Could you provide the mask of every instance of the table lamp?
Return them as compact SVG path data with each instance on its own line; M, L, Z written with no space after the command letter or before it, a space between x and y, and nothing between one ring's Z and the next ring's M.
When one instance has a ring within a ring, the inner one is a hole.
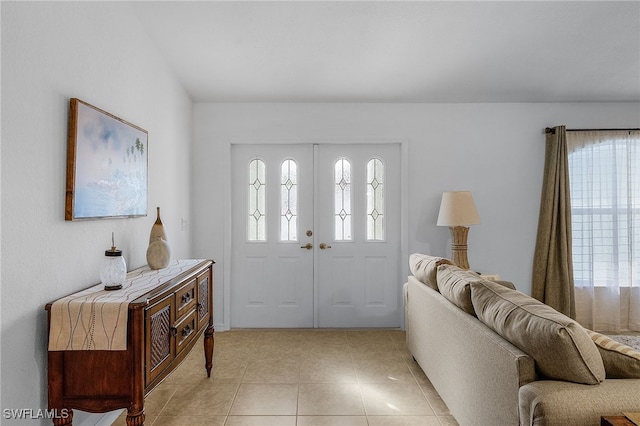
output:
M479 215L470 191L449 191L443 193L437 222L437 226L449 226L452 241L451 245L452 257L451 261L464 270L470 269L467 256L467 238L469 229L468 225L479 224Z

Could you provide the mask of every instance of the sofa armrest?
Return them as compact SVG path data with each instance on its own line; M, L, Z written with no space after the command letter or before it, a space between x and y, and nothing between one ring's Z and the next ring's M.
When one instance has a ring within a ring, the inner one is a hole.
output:
M546 380L531 382L521 387L519 391L520 411L520 420L522 425L549 426L599 426L601 416L621 415L625 411L635 412L640 411L640 379L608 379L597 385L587 385L561 381Z

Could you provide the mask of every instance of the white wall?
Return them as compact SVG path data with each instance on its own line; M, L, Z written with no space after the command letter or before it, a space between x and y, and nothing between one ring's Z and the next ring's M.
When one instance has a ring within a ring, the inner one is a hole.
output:
M215 284L215 321L219 328L228 326L228 315L224 311L224 266L229 260L224 243L228 230L224 225L229 213L227 205L229 190L229 143L251 140L255 142L280 140L310 142L327 140L395 138L408 141L409 184L408 251L449 256L449 229L435 226L442 191L468 189L472 191L481 217L481 224L472 227L469 236L469 259L472 269L501 275L503 279L513 281L520 290L529 294L541 191L545 144L544 127L565 124L569 128L640 127L640 103L606 103L602 104L196 104L194 108L194 189L199 195L194 201L194 226L199 232L193 237L196 257L211 256L218 261Z
M2 409L42 409L47 408L45 304L65 295L99 282L99 267L113 232L130 269L146 265L145 255L156 206L160 206L174 257L190 257L191 233L180 229L181 218L190 219L190 180L192 103L150 41L129 6L119 2L2 2L2 145L1 149L2 241L2 303L1 307ZM148 196L149 216L142 218L65 222L64 215L68 104L71 97L77 97L148 130L149 179ZM14 424L34 424L23 420ZM0 423L12 424L3 418Z

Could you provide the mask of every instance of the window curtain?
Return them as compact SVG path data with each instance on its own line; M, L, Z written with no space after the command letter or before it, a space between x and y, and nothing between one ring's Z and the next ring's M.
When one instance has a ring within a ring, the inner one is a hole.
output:
M640 131L572 131L567 133L572 203L573 229L573 251L577 320L585 327L602 332L617 333L628 331L640 331L640 156Z
M576 319L574 286L573 281L572 247L570 199L569 177L566 132L565 126L558 126L553 129L547 129L546 136L545 161L542 193L536 244L534 255L532 283L532 296L537 299L572 318Z

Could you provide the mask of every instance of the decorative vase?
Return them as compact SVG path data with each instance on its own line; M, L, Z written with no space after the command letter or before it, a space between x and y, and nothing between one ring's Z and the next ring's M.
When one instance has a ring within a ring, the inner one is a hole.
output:
M148 248L146 254L148 266L152 269L161 269L167 267L170 261L171 255L171 250L167 240L164 228L160 215L160 207L157 207L157 218L151 229Z

